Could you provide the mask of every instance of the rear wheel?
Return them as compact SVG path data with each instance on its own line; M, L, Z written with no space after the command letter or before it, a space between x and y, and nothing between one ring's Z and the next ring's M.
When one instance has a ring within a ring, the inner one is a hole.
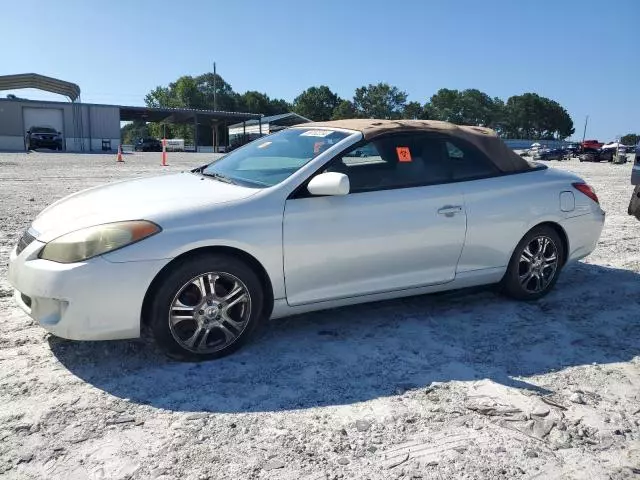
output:
M510 297L522 300L535 300L545 295L552 289L556 282L563 264L565 254L562 242L558 234L553 228L546 226L538 226L528 232L517 246L511 258L507 271L503 280L503 290Z
M632 194L628 208L628 214L634 216L640 221L640 185L637 186L636 185Z
M208 255L191 258L176 266L165 278L153 297L150 322L151 329L158 344L172 358L195 361L218 358L232 353L247 341L260 321L263 304L263 289L257 274L243 262L231 256L219 255Z

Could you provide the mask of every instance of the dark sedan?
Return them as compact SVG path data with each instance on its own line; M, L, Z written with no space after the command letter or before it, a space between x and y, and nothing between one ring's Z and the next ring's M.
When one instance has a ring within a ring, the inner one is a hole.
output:
M141 138L136 141L134 148L135 151L150 152L158 152L162 151L162 144L159 139L153 138Z
M534 160L562 160L569 154L568 150L560 148L556 148L554 149L546 149L538 151L534 156Z
M53 128L47 127L33 126L27 132L25 142L27 151L39 148L47 148L55 150L63 150L63 141L61 132L60 132Z

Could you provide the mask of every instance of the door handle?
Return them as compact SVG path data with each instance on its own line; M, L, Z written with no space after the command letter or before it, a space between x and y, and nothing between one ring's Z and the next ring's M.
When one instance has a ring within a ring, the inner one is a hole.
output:
M445 205L439 209L438 210L438 214L443 215L447 217L451 217L458 213L462 212L462 206Z

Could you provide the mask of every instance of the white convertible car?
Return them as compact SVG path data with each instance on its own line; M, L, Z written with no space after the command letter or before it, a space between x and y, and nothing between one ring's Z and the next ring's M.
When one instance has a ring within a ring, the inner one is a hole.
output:
M204 359L219 357L238 349L262 320L344 305L486 284L500 284L507 296L532 301L550 292L566 262L578 260L594 250L606 217L592 188L577 176L525 161L512 151L489 129L427 121L346 120L300 125L257 140L204 167L183 173L122 181L76 193L43 210L20 240L10 259L9 276L19 305L53 335L78 340L122 339L140 336L141 326L147 323L160 346L173 358Z

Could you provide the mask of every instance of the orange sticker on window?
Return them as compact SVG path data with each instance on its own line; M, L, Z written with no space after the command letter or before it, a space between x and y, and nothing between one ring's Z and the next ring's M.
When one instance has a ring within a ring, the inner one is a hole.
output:
M399 163L400 162L410 162L413 160L412 159L409 147L396 147L397 154Z
M315 142L314 145L314 154L315 154L319 153L324 143L325 142Z

